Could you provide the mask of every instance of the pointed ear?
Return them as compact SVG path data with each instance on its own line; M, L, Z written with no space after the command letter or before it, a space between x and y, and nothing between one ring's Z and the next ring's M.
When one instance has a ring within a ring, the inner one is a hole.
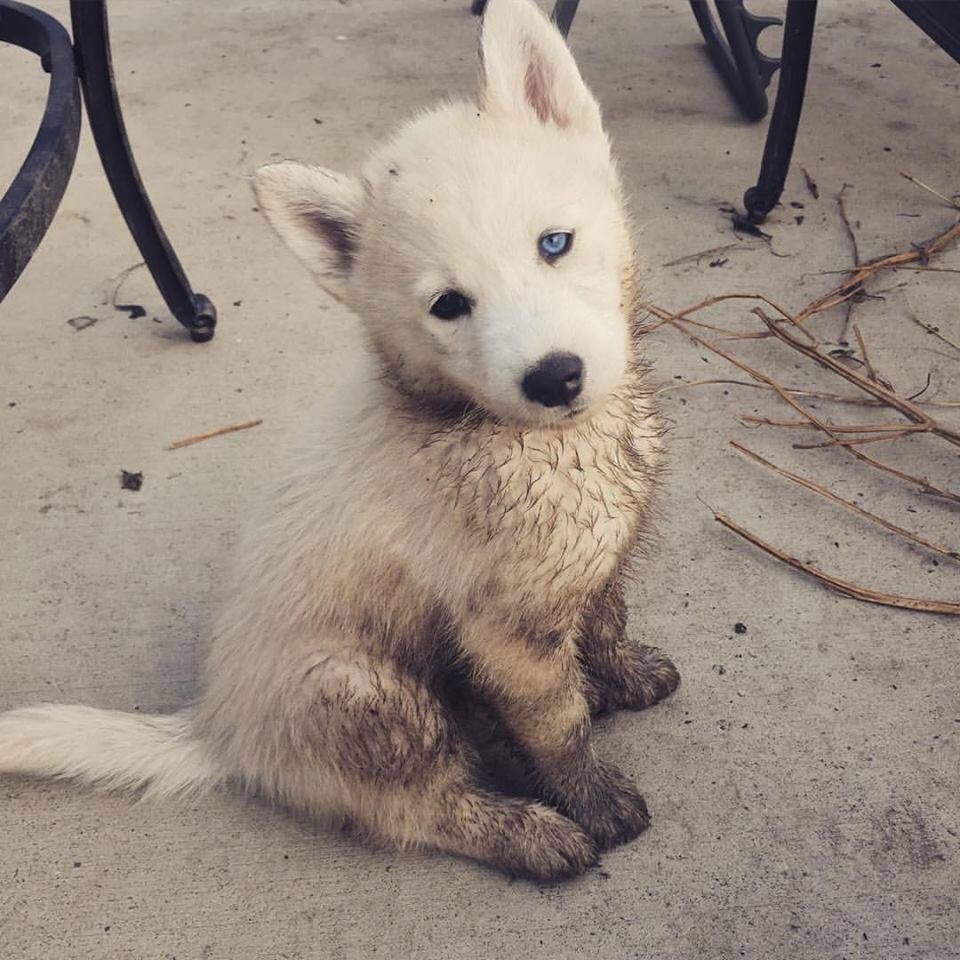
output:
M561 34L531 0L490 0L484 16L481 40L481 59L483 71L481 83L481 103L486 111L534 119L542 123L594 132L602 130L599 106L587 87Z
M282 240L316 274L321 285L339 299L354 263L358 239L358 221L363 195L361 184L351 177L321 168L288 161L264 165L256 171L253 184L259 206Z

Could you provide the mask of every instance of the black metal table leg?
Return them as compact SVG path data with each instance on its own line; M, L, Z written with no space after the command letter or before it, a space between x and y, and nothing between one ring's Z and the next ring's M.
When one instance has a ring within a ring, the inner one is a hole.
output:
M757 16L745 9L743 0L714 0L719 23L712 13L708 0L689 0L693 13L706 43L708 53L715 67L743 113L750 120L760 120L767 114L768 104L766 90L774 73L780 67L780 60L766 56L759 50L758 39L763 29L783 23L779 18Z
M556 24L561 33L565 37L568 35L578 8L579 0L557 0L552 14L552 18Z
M43 12L11 0L7 0L0 5L0 42L8 42L29 50L38 55L45 70L50 73L50 85L41 124L25 161L0 202L0 301L4 298L26 266L54 218L72 171L77 150L81 116L81 105L69 35L58 22Z
M556 0L552 15L553 20L565 38L568 34L577 10L580 0ZM471 9L474 15L482 15L486 7L488 0L472 0Z
M178 321L188 328L194 341L203 342L213 338L217 316L215 307L205 295L194 292L156 216L139 175L126 134L114 80L105 0L71 0L70 5L77 66L91 128L102 163L118 205L166 304Z
M791 160L803 104L817 8L817 0L788 0L784 31L781 72L774 110L768 130L758 183L745 192L744 201L748 219L753 223L761 223L778 201L783 191Z
M893 3L955 60L960 62L960 2L956 0L892 0Z

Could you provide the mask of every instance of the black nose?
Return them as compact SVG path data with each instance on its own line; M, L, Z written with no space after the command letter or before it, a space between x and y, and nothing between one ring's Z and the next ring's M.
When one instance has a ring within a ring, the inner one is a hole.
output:
M580 357L569 353L551 353L540 360L524 377L521 385L523 392L529 400L550 407L569 405L581 393L584 376L584 365Z

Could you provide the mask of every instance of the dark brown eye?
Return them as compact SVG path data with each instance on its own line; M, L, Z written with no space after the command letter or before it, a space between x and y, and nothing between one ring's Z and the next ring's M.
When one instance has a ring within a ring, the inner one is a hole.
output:
M436 317L443 320L453 320L469 314L472 309L472 303L468 297L456 290L448 290L441 294L433 303L429 312Z

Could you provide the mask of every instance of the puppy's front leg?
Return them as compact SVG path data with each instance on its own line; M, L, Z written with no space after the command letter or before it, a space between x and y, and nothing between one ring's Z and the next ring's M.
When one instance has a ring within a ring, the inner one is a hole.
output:
M594 839L602 850L633 839L649 825L649 815L643 797L620 771L596 757L590 740L591 726L589 706L584 694L574 632L555 639L526 637L497 629L493 623L477 620L465 626L461 637L481 682L490 693L505 724L533 763L543 799L580 824Z
M607 585L590 603L584 612L583 623L578 643L586 684L585 689L591 712L595 714L618 709L643 709L656 703L674 691L681 680L675 665L656 647L636 644L626 636L627 614L622 582L617 579Z

